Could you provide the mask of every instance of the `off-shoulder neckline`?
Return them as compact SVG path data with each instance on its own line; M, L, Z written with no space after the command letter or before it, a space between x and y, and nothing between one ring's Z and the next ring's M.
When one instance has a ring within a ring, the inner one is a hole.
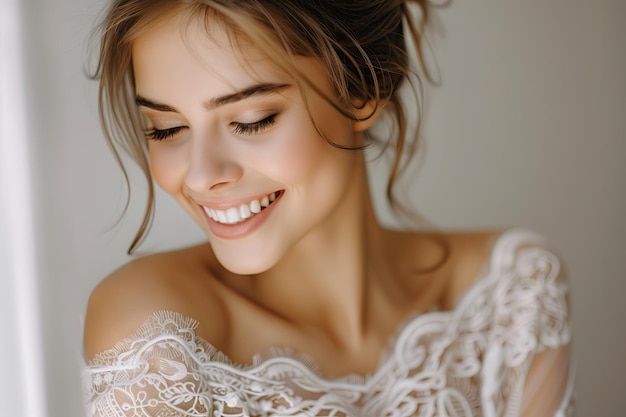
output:
M210 342L194 333L200 321L179 312L168 310L157 310L150 314L147 318L131 336L117 343L111 348L97 354L87 363L88 367L103 367L109 358L113 358L124 352L134 340L145 338L148 332L154 332L154 323L173 322L178 331L188 332L194 344L200 346L213 363L220 366L224 366L242 373L249 373L272 365L277 362L288 362L302 372L307 373L309 377L337 387L347 385L369 387L386 374L386 368L392 365L391 359L399 345L399 340L408 336L410 330L431 321L452 322L459 319L466 306L488 285L498 277L496 273L503 263L507 265L511 261L510 257L519 245L525 243L544 243L543 237L533 232L525 229L508 229L495 238L491 246L491 252L483 270L456 303L453 309L443 311L435 310L424 312L416 312L399 325L395 335L389 340L374 370L365 374L351 373L337 377L323 375L314 359L305 353L297 352L285 347L273 347L264 352L260 352L254 355L250 364L241 364L231 360L229 356ZM160 337L160 334L153 334L152 338Z

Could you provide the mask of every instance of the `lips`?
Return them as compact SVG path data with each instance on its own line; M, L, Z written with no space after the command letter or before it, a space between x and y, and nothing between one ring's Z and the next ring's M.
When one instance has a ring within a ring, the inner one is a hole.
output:
M225 225L235 225L251 218L255 216L268 207L279 197L282 191L278 191L269 194L261 198L252 200L248 202L221 210L202 206L205 212L209 218L218 223Z

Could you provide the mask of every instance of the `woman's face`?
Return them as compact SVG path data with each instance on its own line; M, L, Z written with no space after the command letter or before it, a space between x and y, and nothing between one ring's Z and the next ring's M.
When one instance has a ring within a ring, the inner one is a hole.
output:
M148 121L148 139L152 173L159 186L174 197L204 230L220 262L232 272L243 274L260 273L272 267L295 247L308 240L318 242L331 238L339 213L347 213L346 205L354 204L346 195L359 174L359 152L339 150L328 144L319 134L311 120L311 114L323 135L337 144L355 146L354 124L313 92L306 94L310 111L292 77L280 70L264 55L251 45L233 48L225 32L216 23L210 37L205 33L203 25L190 26L187 38L182 38L178 18L171 18L154 25L134 42L132 52L138 106ZM301 64L315 84L330 94L331 90L321 65L314 58L301 58Z

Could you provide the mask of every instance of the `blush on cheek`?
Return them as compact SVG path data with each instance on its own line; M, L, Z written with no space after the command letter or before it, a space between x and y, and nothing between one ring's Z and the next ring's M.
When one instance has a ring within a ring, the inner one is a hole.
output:
M305 183L315 173L317 168L326 163L328 158L328 154L318 147L313 147L305 144L311 140L302 140L303 146L293 145L287 145L266 154L259 154L258 157L262 158L266 155L264 160L260 160L261 166L264 166L264 174L269 178L273 178L285 184L294 184Z
M186 170L186 162L179 157L176 152L170 152L165 149L154 149L158 146L150 146L150 163L152 175L159 187L169 194L174 195L181 191L181 186L184 182Z
M257 166L263 166L263 173L271 178L279 178L283 182L292 184L305 183L311 176L315 176L322 172L322 167L334 169L338 166L345 165L346 152L336 148L319 135L313 127L302 129L310 121L307 113L301 119L301 123L296 123L290 129L279 136L274 137L275 140L256 152L254 156ZM343 126L329 125L327 123L322 126L333 133L328 139L346 142L352 138L352 132Z

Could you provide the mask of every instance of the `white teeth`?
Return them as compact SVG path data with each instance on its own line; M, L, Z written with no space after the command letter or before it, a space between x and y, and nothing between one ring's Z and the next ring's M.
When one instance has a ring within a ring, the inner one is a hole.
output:
M240 214L239 212L241 218L244 219L251 217L251 212L249 206L246 204L244 204L239 207Z
M217 221L219 221L221 223L226 223L228 222L226 214L226 212L221 210L216 210L217 216Z
M234 224L240 221L241 219L239 215L239 211L237 207L232 207L226 210L226 214L227 220L229 224Z
M203 207L208 217L217 222L224 224L236 224L253 216L258 213L264 208L268 207L277 197L277 193L272 193L258 200L253 200L246 204L243 204L238 207L231 207L225 210L220 210Z
M261 210L261 206L259 200L254 200L249 203L250 211L255 214L259 213Z

